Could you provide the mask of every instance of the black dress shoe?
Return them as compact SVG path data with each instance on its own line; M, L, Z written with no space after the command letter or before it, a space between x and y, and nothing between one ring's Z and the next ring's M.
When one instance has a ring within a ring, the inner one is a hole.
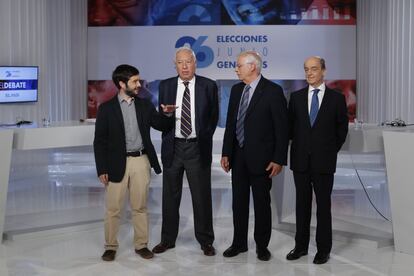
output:
M266 248L256 249L257 254L257 258L262 261L269 261L271 257L271 255L270 251Z
M175 247L175 245L167 244L162 242L160 243L153 248L152 252L157 254L165 252L167 250Z
M296 247L288 253L286 257L287 260L296 260L303 256L307 255L308 254L307 250L303 250L297 249Z
M107 261L114 261L116 253L116 251L114 250L106 250L102 256L102 260Z
M136 254L140 255L142 258L146 259L150 259L154 257L154 253L149 250L149 249L145 247L146 248L139 249L135 249Z
M329 260L330 254L328 253L317 252L313 261L314 264L323 264L327 262Z
M203 250L204 255L209 256L214 256L216 254L215 249L211 244L206 245L202 246L201 245L202 252Z
M223 252L223 256L226 257L232 257L236 256L240 253L245 252L249 249L245 248L239 248L234 246L230 246L228 249Z

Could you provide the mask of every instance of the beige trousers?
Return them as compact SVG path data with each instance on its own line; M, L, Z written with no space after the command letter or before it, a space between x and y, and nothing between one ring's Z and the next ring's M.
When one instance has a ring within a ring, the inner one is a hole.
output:
M123 179L119 183L109 182L106 188L106 209L104 226L105 230L105 250L117 250L119 245L117 238L121 213L124 203L125 195L129 189L129 198L132 214L132 222L134 229L134 243L135 249L140 249L147 247L148 239L148 226L147 203L147 198L150 180L150 164L147 155L143 155L138 157L127 157L126 168Z

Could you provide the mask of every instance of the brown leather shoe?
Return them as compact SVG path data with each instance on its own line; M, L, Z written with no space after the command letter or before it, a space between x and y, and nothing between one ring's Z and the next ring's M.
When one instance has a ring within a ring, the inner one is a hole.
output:
M106 250L102 256L102 260L107 261L114 261L116 253L116 251L114 250Z
M209 256L214 256L216 254L215 249L211 244L206 245L202 246L201 245L202 252L203 250L204 255Z
M140 249L139 249L140 250L136 249L135 248L135 253L139 255L143 258L146 259L150 259L154 257L153 251L152 253L147 247Z
M160 242L162 243L160 243L153 248L152 252L158 254L165 252L167 250L175 247L175 245L171 245L167 244Z

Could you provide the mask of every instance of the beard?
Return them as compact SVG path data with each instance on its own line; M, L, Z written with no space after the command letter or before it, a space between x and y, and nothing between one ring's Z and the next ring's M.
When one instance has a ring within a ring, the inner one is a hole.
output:
M137 94L136 90L132 89L131 90L128 86L125 90L125 94L130 97L132 98L137 97L138 93Z

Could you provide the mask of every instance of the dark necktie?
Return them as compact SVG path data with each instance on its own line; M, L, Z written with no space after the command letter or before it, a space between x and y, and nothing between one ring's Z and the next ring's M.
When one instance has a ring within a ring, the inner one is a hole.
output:
M181 134L182 134L184 138L186 138L190 135L192 131L191 118L191 106L190 95L190 91L188 87L189 81L182 82L185 86L182 103L181 120Z
M244 143L244 123L245 117L249 102L249 96L250 86L246 85L243 92L242 98L240 102L239 110L238 115L236 126L236 137L239 143L239 147L243 147Z
M321 89L315 89L311 91L315 92L313 93L312 98L310 112L309 117L310 115L310 122L311 126L313 126L317 116L319 108L319 103L318 94L320 90Z

